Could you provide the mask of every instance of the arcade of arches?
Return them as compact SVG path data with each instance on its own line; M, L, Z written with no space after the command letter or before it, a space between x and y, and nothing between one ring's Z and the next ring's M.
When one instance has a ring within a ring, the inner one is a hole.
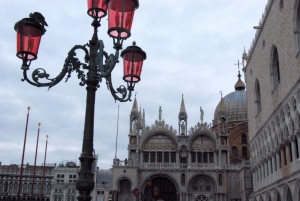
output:
M159 174L160 175L153 175L145 181L141 188L140 199L143 201L152 201L156 200L171 201L179 201L180 199L178 193L178 186L168 176ZM216 189L216 182L209 176L203 174L199 174L189 181L187 191L190 192L186 195L188 200L203 201L209 201L214 200ZM128 178L124 178L119 181L119 188L118 201L128 201L132 200L135 196L139 196L139 194L131 190L132 189L132 185Z

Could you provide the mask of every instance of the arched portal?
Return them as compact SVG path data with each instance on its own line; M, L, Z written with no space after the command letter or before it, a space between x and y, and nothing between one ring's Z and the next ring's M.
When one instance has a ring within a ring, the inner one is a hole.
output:
M215 180L211 177L207 175L203 174L201 174L196 176L191 179L188 185L188 190L190 193L190 198L195 197L194 201L206 201L206 197L209 200L215 200L214 193L216 190L216 184Z
M173 182L169 179L168 178L159 176L160 177L155 177L152 179L147 181L143 192L143 201L150 201L154 199L156 200L161 199L164 201L177 201L177 194L176 187Z
M119 192L120 190L118 197L118 201L130 201L131 199L131 183L130 181L126 179L122 179L119 183Z

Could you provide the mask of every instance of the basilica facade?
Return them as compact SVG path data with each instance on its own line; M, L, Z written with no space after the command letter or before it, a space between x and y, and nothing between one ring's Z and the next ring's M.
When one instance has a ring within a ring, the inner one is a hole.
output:
M234 87L235 90L221 99L216 108L212 125L203 121L204 111L200 108L199 121L194 127L187 128L188 118L183 97L179 105L178 122L178 130L167 124L163 118L161 106L159 107L158 118L151 126L147 126L145 120L145 113L138 108L137 99L135 98L130 116L128 152L128 156L126 160L114 159L112 171L112 178L113 201L120 201L138 200L147 201L157 200L172 201L244 201L248 200L249 194L252 190L252 179L249 161L250 154L249 149L246 99L245 84L241 81L239 72L237 82Z

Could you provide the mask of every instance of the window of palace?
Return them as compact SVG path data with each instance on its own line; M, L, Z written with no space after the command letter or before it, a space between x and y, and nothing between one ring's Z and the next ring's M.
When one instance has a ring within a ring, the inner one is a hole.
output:
M243 133L241 136L242 145L243 144L247 144L247 134Z
M256 79L255 84L254 90L255 96L255 101L254 99L255 106L256 116L260 113L261 109L261 97L260 84L258 80L259 79Z
M247 147L243 146L245 147L242 147L242 155L244 159L247 159L248 157L248 151Z
M236 146L233 146L231 149L232 156L233 158L237 158L238 156L238 150Z
M271 69L270 71L272 83L272 90L276 90L274 89L279 85L280 81L280 69L279 60L278 51L276 46L273 46L271 56Z

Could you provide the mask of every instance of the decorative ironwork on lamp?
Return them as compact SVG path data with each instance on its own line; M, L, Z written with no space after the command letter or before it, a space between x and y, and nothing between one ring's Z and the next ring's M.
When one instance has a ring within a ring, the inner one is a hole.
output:
M69 52L61 71L57 76L53 78L42 68L38 68L32 71L31 80L27 74L30 69L31 62L37 58L40 43L42 35L46 32L45 26L47 26L44 16L38 12L31 13L29 18L25 18L16 23L14 27L17 33L17 57L23 60L21 69L23 70L23 77L22 81L26 81L30 84L39 87L53 87L65 78L66 82L70 78L72 73L76 71L80 86L87 86L86 110L82 151L80 158L81 165L77 185L79 192L78 200L83 201L91 200L90 193L94 187L92 164L95 159L93 155L93 148L95 97L96 90L100 87L100 84L104 78L107 86L115 100L122 102L130 100L132 92L136 83L140 81L143 62L146 58L146 53L134 43L121 52L124 62L124 74L123 79L127 84L126 88L123 84L115 90L112 83L111 74L116 65L119 61L120 50L122 49L123 41L131 36L131 29L135 10L139 5L138 0L87 0L88 7L87 14L93 18L92 25L94 29L92 38L87 44L81 45L75 45ZM108 13L108 35L112 37L115 53L109 55L104 49L104 45L103 41L98 39L98 34L97 34L101 19L107 15ZM81 62L76 56L76 51L83 51L85 61Z

